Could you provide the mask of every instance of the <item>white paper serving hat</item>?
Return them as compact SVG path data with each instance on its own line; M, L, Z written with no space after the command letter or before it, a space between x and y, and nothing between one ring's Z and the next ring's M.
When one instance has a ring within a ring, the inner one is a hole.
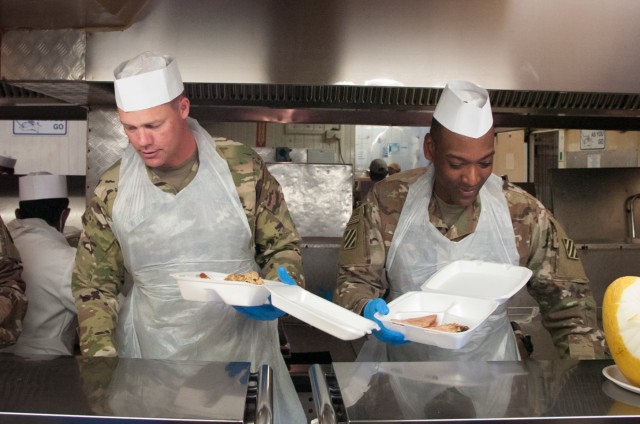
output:
M172 57L151 52L144 52L133 58L118 65L114 71L114 83L116 103L118 108L126 112L136 111L146 109L164 104L172 100L185 90L177 63Z
M66 176L62 175L53 175L49 173L31 173L19 178L19 201L26 201L59 198L68 198L67 189Z
M432 118L434 118L450 131L469 137L478 138L487 133L493 124L493 120L488 91L478 85L465 81L449 81L445 87L440 97Z
M15 165L17 161L16 159L0 155L0 165L1 167L10 168L14 168Z

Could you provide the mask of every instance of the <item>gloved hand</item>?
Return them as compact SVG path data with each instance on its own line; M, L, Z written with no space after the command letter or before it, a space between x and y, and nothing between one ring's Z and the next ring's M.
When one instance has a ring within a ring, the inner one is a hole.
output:
M271 301L269 296L269 304L266 304L258 306L233 306L236 310L244 314L253 319L264 321L265 320L274 320L286 314L284 312L270 304Z
M384 300L380 298L375 298L377 299L370 300L365 306L363 313L364 317L373 321L380 327L380 330L373 330L373 335L380 340L386 343L389 343L393 345L399 345L409 343L404 337L402 333L388 329L383 325L381 321L373 316L378 312L383 315L387 315L389 312L388 306Z
M268 304L257 306L251 306L247 307L241 306L233 306L236 310L248 316L253 319L260 320L273 320L285 315L285 313L271 304L271 295L268 299ZM282 283L289 285L298 285L282 266L278 266L278 275Z
M288 285L297 285L296 281L294 281L292 277L291 277L283 266L279 266L278 269L278 275L281 282Z

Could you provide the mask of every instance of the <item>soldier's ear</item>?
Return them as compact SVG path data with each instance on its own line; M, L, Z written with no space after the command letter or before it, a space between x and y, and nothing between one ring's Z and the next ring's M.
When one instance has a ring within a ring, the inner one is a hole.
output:
M427 133L424 138L423 149L424 154L425 158L429 160L429 161L433 161L433 156L435 148L433 140L430 133Z

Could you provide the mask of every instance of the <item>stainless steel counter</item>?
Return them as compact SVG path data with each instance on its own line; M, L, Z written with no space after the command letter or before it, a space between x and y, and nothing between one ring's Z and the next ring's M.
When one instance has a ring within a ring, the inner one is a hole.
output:
M217 362L154 360L113 358L92 358L44 356L21 357L2 353L0 357L0 423L66 423L113 422L116 417L118 422L163 423L171 422L234 423L272 423L273 393L271 369L264 364L258 373L250 373L250 363L240 362L221 363Z
M629 423L640 421L640 395L618 387L603 376L602 369L614 363L609 360L577 361L562 360L552 361L529 361L518 362L423 362L401 363L334 363L329 366L313 365L310 370L311 384L320 424L339 423L410 423L464 421L494 421L519 423L544 421L549 422Z

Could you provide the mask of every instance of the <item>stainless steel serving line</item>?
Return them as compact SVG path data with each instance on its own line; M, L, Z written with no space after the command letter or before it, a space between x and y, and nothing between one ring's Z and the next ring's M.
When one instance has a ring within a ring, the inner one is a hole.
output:
M637 423L640 419L640 395L619 387L604 377L601 370L614 363L610 360L573 361L569 360L539 361L528 360L520 362L477 362L335 363L331 365L313 365L309 371L319 424L360 423L485 422L524 423L529 422L584 423Z
M267 424L273 422L273 382L272 371L268 365L262 365L257 373L250 373L250 363L237 362L178 361L116 358L90 358L66 356L37 356L22 357L4 353L0 357L0 423L79 423L106 422L157 423L179 422L202 423L244 423Z

